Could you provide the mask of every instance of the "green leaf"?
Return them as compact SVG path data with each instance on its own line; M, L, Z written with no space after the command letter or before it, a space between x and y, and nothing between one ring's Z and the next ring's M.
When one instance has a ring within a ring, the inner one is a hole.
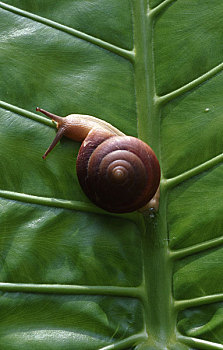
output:
M110 350L114 349L139 350L167 350L223 349L223 322L222 243L223 212L222 95L223 89L222 0L141 0L45 1L9 0L0 3L0 60L1 64L0 107L0 139L1 167L0 190L0 336L1 350L57 349ZM83 193L78 183L75 167L79 144L64 138L44 162L41 157L54 137L56 130L51 121L35 113L36 105L62 116L73 113L94 115L111 123L126 134L136 136L150 144L159 158L162 171L160 205L158 213L152 216L135 213L119 215L108 213L94 206Z

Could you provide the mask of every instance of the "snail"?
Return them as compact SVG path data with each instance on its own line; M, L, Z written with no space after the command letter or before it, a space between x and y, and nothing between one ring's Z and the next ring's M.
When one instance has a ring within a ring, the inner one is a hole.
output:
M153 150L144 142L132 136L127 136L110 124L102 120L92 116L76 114L72 114L65 117L60 117L37 107L36 110L51 118L57 125L58 131L55 138L45 153L42 158L45 159L49 153L56 145L63 135L76 141L82 141L82 143L77 157L76 166L77 174L80 185L84 192L93 203L102 208L110 212L121 213L131 212L139 209L143 207L152 199L156 198L158 191L160 180L160 168L158 160Z

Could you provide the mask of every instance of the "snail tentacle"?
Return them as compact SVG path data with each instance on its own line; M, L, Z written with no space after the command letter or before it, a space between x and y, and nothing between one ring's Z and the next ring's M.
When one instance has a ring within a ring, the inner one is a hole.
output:
M58 116L47 111L41 108L37 107L36 106L36 111L39 111L49 117L54 121L58 123L60 123L63 119L62 117Z
M65 128L63 127L61 127L56 134L56 135L53 141L42 157L44 159L46 159L47 156L60 140L61 139L65 132Z

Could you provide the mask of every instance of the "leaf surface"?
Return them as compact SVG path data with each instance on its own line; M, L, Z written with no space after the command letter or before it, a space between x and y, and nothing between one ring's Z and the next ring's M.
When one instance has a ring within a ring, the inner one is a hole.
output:
M86 1L80 0L48 1L9 0L0 3L0 53L1 57L0 114L1 173L0 184L0 308L1 312L0 331L1 350L58 349L108 350L112 349L163 350L223 349L222 226L223 209L222 164L222 94L223 88L222 1L192 0L158 0ZM76 176L75 165L79 144L64 138L44 162L41 157L54 137L56 130L51 121L34 113L36 105L62 116L73 113L90 114L106 120L128 135L137 136L152 146L159 159L162 171L160 209L155 216L133 213L125 215L109 214L91 204L81 190Z

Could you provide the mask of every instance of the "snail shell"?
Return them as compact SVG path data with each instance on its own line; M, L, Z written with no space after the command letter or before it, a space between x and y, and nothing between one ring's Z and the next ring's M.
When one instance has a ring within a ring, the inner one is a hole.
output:
M83 143L80 149L76 163L78 179L83 190L86 194L95 204L108 211L121 213L134 211L144 206L155 194L160 182L160 170L158 161L153 151L148 145L136 138L128 136L112 136L98 143L98 140L88 142L87 144Z
M158 160L153 150L144 142L134 137L124 135L120 131L109 124L91 116L72 115L65 118L58 117L38 108L38 110L49 116L58 123L58 135L44 155L43 158L47 155L63 135L79 141L83 140L78 155L76 165L78 180L83 190L90 200L98 206L110 212L122 213L134 211L139 209L146 205L153 197L157 191L160 181L160 168ZM90 121L90 125L86 125L87 120ZM81 126L80 117L84 122ZM81 136L77 133L79 127Z

